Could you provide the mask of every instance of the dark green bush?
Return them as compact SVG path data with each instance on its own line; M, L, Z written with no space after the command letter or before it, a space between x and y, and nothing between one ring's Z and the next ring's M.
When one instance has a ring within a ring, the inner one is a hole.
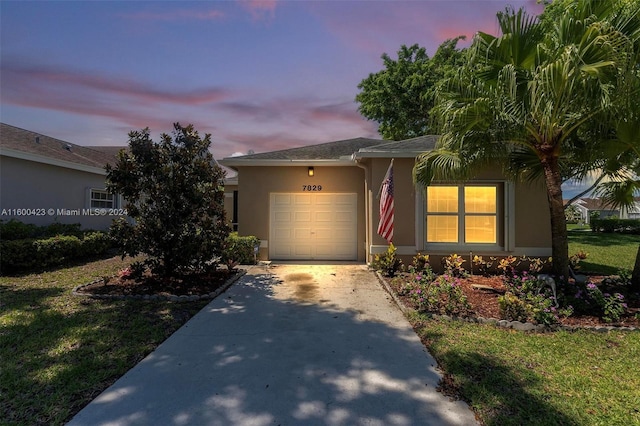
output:
M78 238L82 238L83 234L94 231L89 230L83 231L80 224L69 224L53 223L49 225L39 226L32 224L23 223L15 219L12 219L7 222L0 222L0 239L5 240L36 239L49 238L61 235L74 236Z
M235 232L230 233L225 242L225 248L222 255L222 263L234 262L238 264L255 264L254 247L260 244L260 240L254 236L240 236Z
M75 224L69 224L53 223L43 227L43 232L42 236L48 238L57 236L61 235L68 236L74 236L78 238L82 238L85 232L94 232L92 231L81 231L81 225L77 223Z
M107 233L99 232L90 232L85 234L81 242L81 246L80 250L83 257L93 256L100 255L104 253L113 246L113 241Z
M595 218L590 220L591 229L595 232L614 233L614 232L640 235L640 219L629 219L609 218L601 219Z
M0 241L0 272L5 273L31 269L35 268L38 263L38 255L37 250L34 244L35 239L3 240Z
M52 238L37 240L33 243L36 249L38 261L38 266L45 267L59 265L69 260L79 257L81 250L81 240L74 236L57 236Z
M41 227L31 224L26 224L14 219L12 219L7 222L0 221L0 239L4 241L7 240L17 240L37 237Z
M0 241L0 273L9 273L43 269L54 266L58 266L72 260L78 260L103 254L112 246L111 240L107 234L100 232L90 232L82 239L72 235L68 236L58 236L41 239L32 239L4 240Z

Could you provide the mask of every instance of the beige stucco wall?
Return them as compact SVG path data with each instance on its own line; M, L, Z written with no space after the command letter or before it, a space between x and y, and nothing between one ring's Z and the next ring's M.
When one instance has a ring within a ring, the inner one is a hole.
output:
M270 167L239 167L239 194L238 207L239 231L241 235L254 235L263 240L269 240L269 194L273 192L302 192L302 185L323 185L323 192L349 192L358 194L358 260L370 261L372 257L369 252L369 246L380 248L388 243L376 233L379 220L379 189L390 163L390 158L368 158L360 161L368 170L365 184L365 171L356 165L339 167L315 167L315 177L307 177L307 166L299 167L278 166ZM510 254L537 256L550 255L551 236L545 185L516 182L513 186L513 203L510 211L505 210L503 190L499 190L499 216L513 215L513 232L511 236L510 251L485 253L493 255ZM415 160L411 158L395 158L394 163L394 201L395 205L394 242L407 263L419 251L425 253L429 251L417 247L416 223L423 218L416 218L416 189L413 182L412 172ZM505 180L499 170L489 170L478 175L477 180L501 182ZM502 243L507 243L504 228L500 226L498 239ZM268 247L262 247L260 255L264 260L268 255ZM369 203L370 217L366 217L365 203ZM435 260L445 253L433 253ZM507 183L500 183L500 188L504 188Z
M102 230L108 229L114 216L95 216L82 213L82 209L88 209L87 188L105 189L105 176L92 173L69 169L10 157L2 156L0 160L0 210L27 209L38 209L37 214L17 215L12 214L2 215L0 219L6 221L14 218L23 222L39 225L44 225L56 222L68 224L80 223L82 228ZM80 214L68 215L60 214L63 209L72 211L80 209Z
M358 250L358 260L365 261L365 213L363 192L364 188L364 171L356 166L320 166L314 165L315 173L314 177L308 177L308 166L252 167L238 167L238 182L239 194L238 205L239 235L253 235L267 242L269 238L269 199L270 193L277 192L290 193L303 192L302 185L322 185L322 193L354 193L358 195L357 206L358 228L357 232ZM259 255L261 259L266 259L268 255L268 248L264 246L260 249Z
M513 212L505 211L504 195L502 190L499 191L499 216L512 213L514 217L513 240L513 247L502 254L512 254L538 256L550 255L551 239L550 220L545 187L542 182L532 183L514 182L513 199ZM416 250L417 245L415 228L416 224L416 191L412 175L415 159L398 158L394 160L395 208L394 235L393 241L399 253L405 253L402 260L409 261L419 251L428 254L428 250ZM390 160L376 158L363 160L370 168L371 172L368 180L369 192L371 199L371 226L369 240L373 246L387 245L386 241L376 233L379 220L379 200L377 196L379 188L389 166ZM483 171L474 179L499 182L505 180L499 169ZM504 227L500 226L498 240L505 243ZM434 253L438 259L442 253ZM492 255L501 254L492 251Z
M233 204L234 196L234 191L238 191L238 185L234 185L226 184L224 188L225 199L224 200L224 207L226 218L226 222L232 227L233 223L234 203Z
M415 246L415 192L412 175L414 159L410 158L395 158L394 163L394 234L393 241L396 246ZM390 164L390 159L373 159L369 162L371 169L370 191L372 203L372 245L388 244L385 240L377 234L377 228L380 220L378 195L380 188Z

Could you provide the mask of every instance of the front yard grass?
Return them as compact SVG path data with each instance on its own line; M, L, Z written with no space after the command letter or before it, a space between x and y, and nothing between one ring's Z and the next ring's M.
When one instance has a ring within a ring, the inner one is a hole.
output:
M640 332L617 332L601 333L590 331L558 332L539 334L527 333L490 326L453 321L435 320L414 313L410 319L425 345L438 361L446 376L444 391L452 390L470 403L484 425L640 425L640 371L637 367L640 356Z
M14 277L0 277L0 424L43 425L62 425L97 395L141 360L205 305L206 301L175 303L160 301L127 301L95 300L71 295L73 287L110 275L127 266L129 259L122 260L118 257L41 273Z
M443 391L455 393L470 403L484 425L640 425L640 371L637 367L640 357L640 332L613 331L606 333L584 330L571 332L527 333L486 325L474 324L457 321L434 320L415 312L409 318L424 344L437 360L445 376ZM618 273L620 269L632 270L640 238L635 235L608 234L577 230L569 232L570 255L582 249L590 255L581 264L581 271L605 275Z
M618 274L620 269L632 270L640 241L640 236L628 234L610 233L597 233L587 230L577 230L573 231L568 231L569 253L571 255L581 250L588 253L587 259L580 262L580 271L597 274L608 275Z

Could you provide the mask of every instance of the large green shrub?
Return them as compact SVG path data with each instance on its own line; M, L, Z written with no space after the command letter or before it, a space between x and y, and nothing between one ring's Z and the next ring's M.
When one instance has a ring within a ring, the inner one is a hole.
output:
M255 255L254 248L260 244L260 240L254 236L239 236L237 232L233 232L226 238L225 247L222 256L222 262L226 264L232 263L241 264L255 264Z
M123 219L115 221L110 232L122 250L122 256L143 254L147 256L146 264L150 266L153 272L165 276L175 276L201 272L217 266L213 259L221 258L229 228L225 221L223 180L224 172L215 162L210 151L211 138L208 134L202 139L192 125L185 127L176 122L172 136L162 133L160 143L152 141L149 128L129 133L129 149L120 151L118 159L114 166L107 166L107 187L110 192L122 194L127 203L127 209L132 222Z

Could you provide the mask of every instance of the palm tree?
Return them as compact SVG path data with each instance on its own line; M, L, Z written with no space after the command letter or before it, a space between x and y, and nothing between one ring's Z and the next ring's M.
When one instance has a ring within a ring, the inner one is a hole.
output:
M553 265L555 275L569 278L568 244L561 185L566 179L580 177L592 171L605 168L610 157L607 141L615 130L611 122L626 105L635 101L631 81L637 78L637 57L640 28L637 12L624 14L616 1L585 0L573 3L563 16L550 27L541 23L523 10L508 9L497 16L502 35L496 36L480 32L475 37L469 52L469 63L441 90L436 110L444 130L436 150L420 155L414 170L414 179L425 186L434 180L458 180L470 178L480 169L498 161L509 176L532 179L541 178L546 185L551 221Z

